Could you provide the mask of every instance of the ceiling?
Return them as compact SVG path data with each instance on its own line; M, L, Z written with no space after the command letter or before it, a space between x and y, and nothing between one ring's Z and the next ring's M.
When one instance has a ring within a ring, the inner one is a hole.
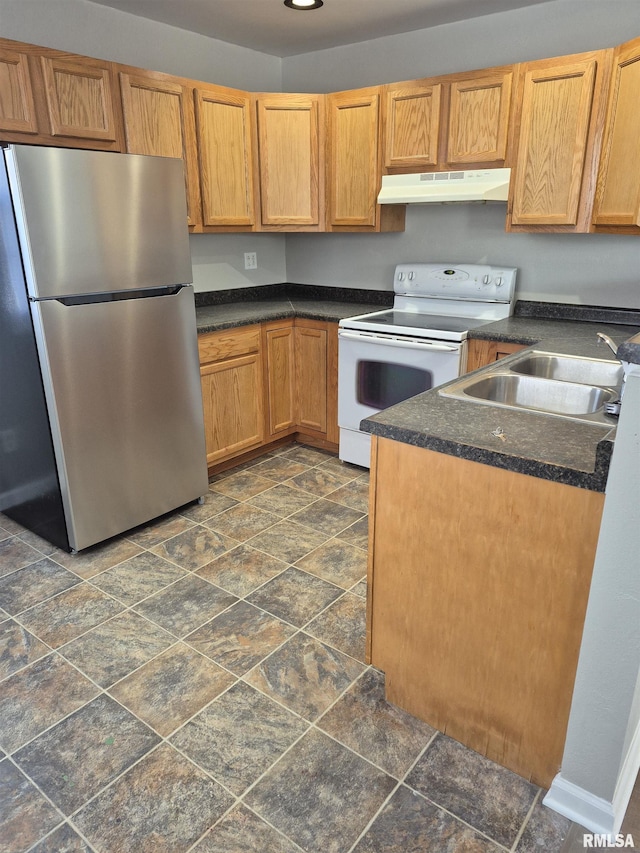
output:
M316 10L293 10L285 7L282 0L89 0L95 3L269 54L284 57L473 18L541 3L549 0L324 0L324 6Z

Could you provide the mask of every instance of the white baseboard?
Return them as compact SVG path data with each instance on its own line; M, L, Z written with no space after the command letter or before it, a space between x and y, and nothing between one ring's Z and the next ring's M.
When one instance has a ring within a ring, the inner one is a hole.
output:
M558 773L543 801L544 805L552 809L596 834L614 834L615 817L612 803L594 795L588 791L568 781Z
M562 773L558 773L543 801L544 805L554 810L590 831L597 834L614 835L620 830L640 767L640 724L636 729L619 774L614 795L611 802L596 796L562 777Z
M616 820L613 832L618 832L624 818L640 767L640 723L633 735L619 774L613 798L613 812L619 820Z

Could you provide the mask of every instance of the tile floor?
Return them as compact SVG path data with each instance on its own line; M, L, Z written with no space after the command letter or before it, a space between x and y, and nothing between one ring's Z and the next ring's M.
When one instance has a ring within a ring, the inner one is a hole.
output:
M60 552L0 514L0 851L139 853L424 853L560 852L571 823L541 806L543 791L384 702L383 674L364 664L368 473L309 447L290 445L213 478L204 505L193 505L77 556Z

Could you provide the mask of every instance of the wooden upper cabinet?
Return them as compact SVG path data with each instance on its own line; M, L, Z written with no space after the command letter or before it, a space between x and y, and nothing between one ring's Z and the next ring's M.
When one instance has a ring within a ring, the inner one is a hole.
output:
M80 57L70 58L42 56L41 62L51 136L102 141L106 143L116 141L118 137L114 106L115 91L116 87L111 63Z
M640 38L619 47L615 52L611 85L593 222L597 226L630 226L631 233L637 233L640 221Z
M449 119L445 163L454 167L481 164L503 166L507 157L507 145L512 89L512 71L508 70L485 76L451 82L450 90Z
M398 231L404 229L405 205L376 205L382 171L380 138L380 87L372 87L363 89L329 94L326 99L328 135L327 144L327 230L378 231Z
M38 132L38 125L35 107L28 54L15 50L0 48L0 131L8 131L34 134Z
M146 74L133 71L129 73L120 72L120 82L124 120L126 151L130 153L180 158L184 161L188 217L188 226L194 226L201 222L200 198L192 89L178 80L150 72Z
M595 167L603 119L604 100L602 96L603 87L609 71L610 51L600 51L524 64L521 68L521 96L518 147L514 174L511 181L510 225L543 226L565 230L588 230L593 196Z
M329 133L328 156L328 174L329 222L331 226L363 226L376 227L376 200L379 187L378 169L379 147L378 142L380 93L378 87L328 95L328 117Z
M510 66L492 69L386 86L384 108L384 169L389 172L424 170L430 171L487 166L503 166L507 158L509 124L511 116L512 85L513 71Z
M252 167L253 159L252 130L250 118L251 97L248 93L216 86L208 86L195 89L196 120L204 226L235 226L249 231L255 226L255 208Z
M316 231L320 222L321 151L321 113L323 95L263 94L256 97L258 141L258 167L260 194L261 226L315 226Z
M386 87L385 98L385 139L384 166L388 169L400 167L422 168L436 165L438 161L442 84L436 84L431 86L402 88Z

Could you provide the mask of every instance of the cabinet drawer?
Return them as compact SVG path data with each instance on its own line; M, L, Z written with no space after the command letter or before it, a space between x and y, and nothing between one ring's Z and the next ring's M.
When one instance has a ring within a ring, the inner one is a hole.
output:
M232 330L203 334L198 337L199 360L201 364L260 351L260 326L253 326L239 330Z

